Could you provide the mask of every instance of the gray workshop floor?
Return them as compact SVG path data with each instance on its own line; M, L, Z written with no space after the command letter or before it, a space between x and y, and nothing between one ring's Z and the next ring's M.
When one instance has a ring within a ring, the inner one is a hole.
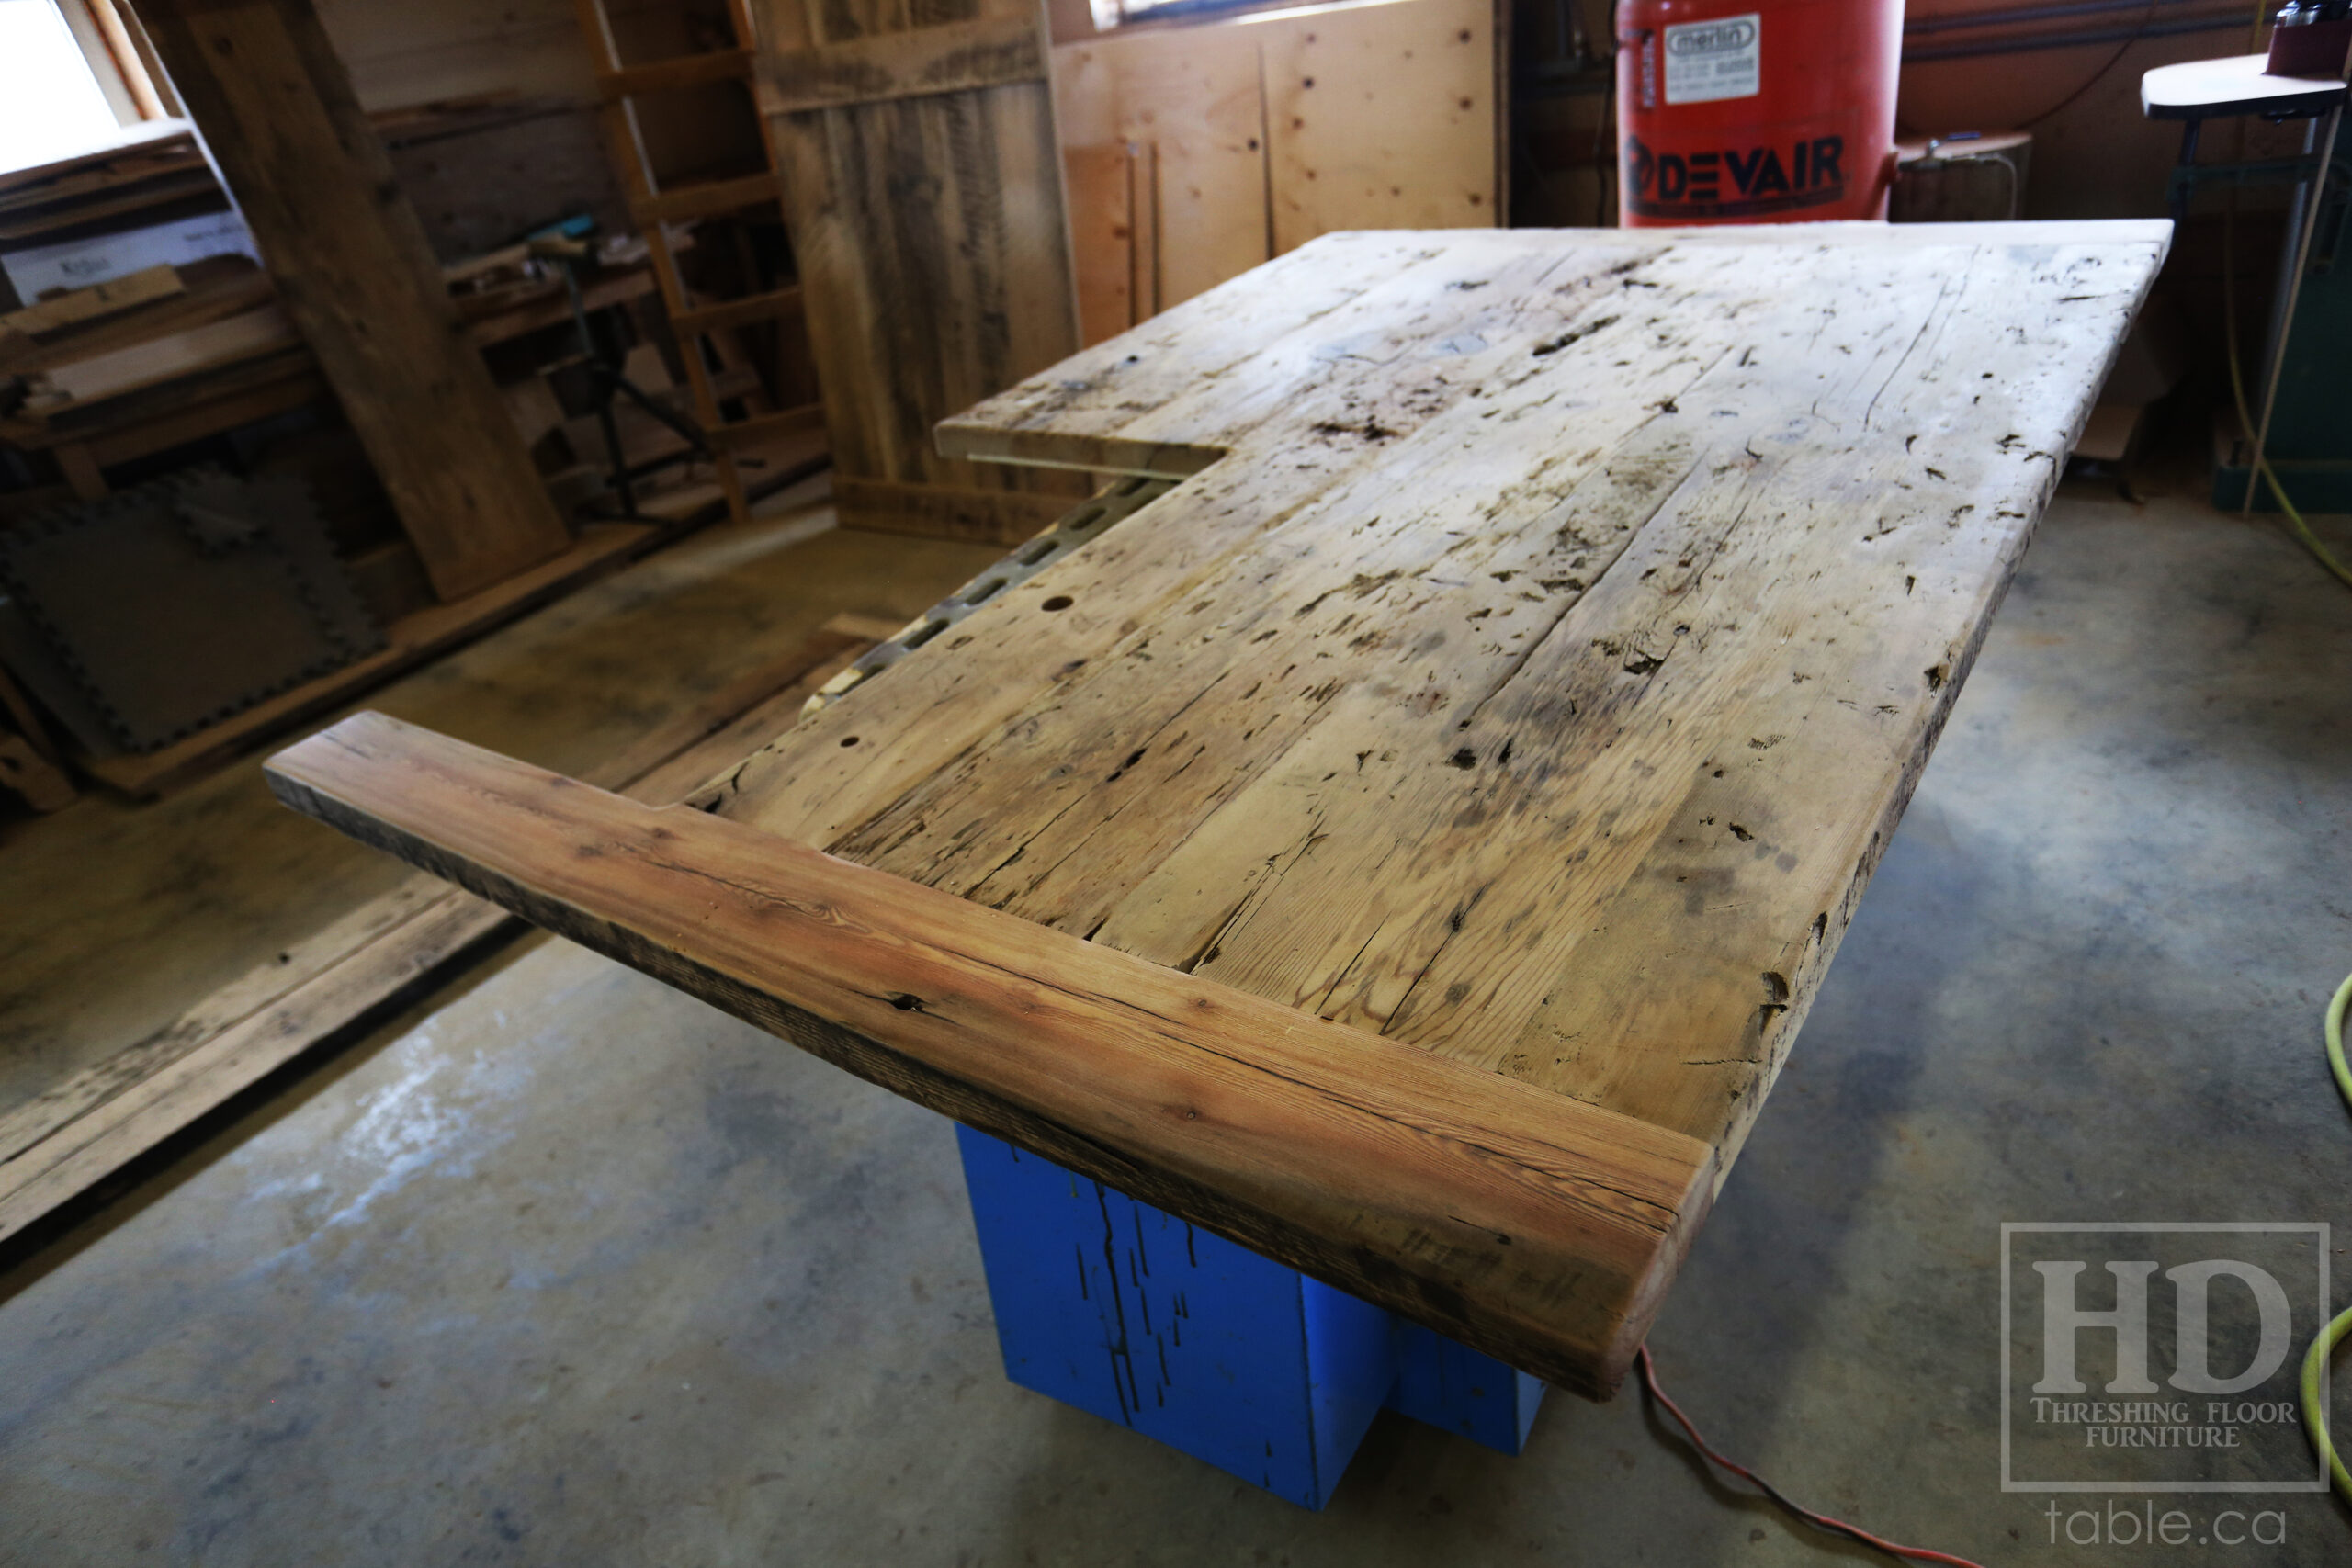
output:
M403 879L405 868L278 807L268 795L257 754L154 805L130 806L94 794L55 817L20 825L0 841L0 1110L169 1023L183 1009ZM910 619L1001 553L983 547L832 531L821 479L780 494L748 526L707 529L357 703L556 769L572 773L608 758L684 704L792 649L838 611Z
M231 1124L103 1213L0 1275L0 1559L30 1563L1799 1563L1843 1552L1700 1476L1630 1395L1605 1408L1555 1399L1515 1461L1384 1416L1328 1513L1314 1517L1002 1381L949 1130L937 1119L576 949L542 940ZM1672 1388L1722 1444L1819 1506L1908 1540L1998 1562L2142 1561L2043 1543L2043 1500L1998 1489L1996 1266L2001 1221L2061 1218L2352 1220L2352 1122L2327 1087L2314 1040L2318 1007L2352 959L2345 778L2352 772L2352 600L2276 533L2173 499L2137 508L2091 491L2064 497L2045 526L1781 1085L1652 1338ZM2168 1562L2343 1562L2352 1520L2323 1498L2286 1496L2286 1547L2166 1551Z

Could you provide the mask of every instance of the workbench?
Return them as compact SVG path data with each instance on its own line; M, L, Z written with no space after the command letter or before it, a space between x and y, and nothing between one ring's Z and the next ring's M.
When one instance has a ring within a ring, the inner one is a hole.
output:
M275 759L271 782L285 801L1187 1228L1220 1236L1478 1355L1596 1398L1615 1389L1773 1082L2170 238L2163 221L1646 231L1373 232L1326 236L1016 387L939 427L944 453L1180 481L1106 528L1078 513L963 594L965 613L914 627L902 657L672 808L655 810L373 714L352 718Z

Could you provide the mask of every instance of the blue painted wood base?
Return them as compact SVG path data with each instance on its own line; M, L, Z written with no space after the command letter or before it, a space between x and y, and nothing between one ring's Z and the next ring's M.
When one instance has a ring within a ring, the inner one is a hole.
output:
M1544 1387L1538 1380L1011 1145L959 1125L957 1134L1007 1372L1012 1382L1141 1432L1310 1509L1325 1506L1375 1413L1384 1406L1512 1455L1521 1451Z

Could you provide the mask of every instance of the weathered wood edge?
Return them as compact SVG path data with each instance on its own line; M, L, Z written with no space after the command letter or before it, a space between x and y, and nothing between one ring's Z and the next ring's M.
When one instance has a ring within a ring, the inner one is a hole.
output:
M657 811L374 714L362 714L273 758L268 780L285 803L902 1095L1047 1156L1577 1393L1606 1399L1623 1377L1713 1196L1714 1152L1703 1144L1154 964L682 807ZM994 945L1019 955L1018 972L972 958Z
M170 1025L0 1117L0 1243L5 1243L283 1066L450 983L526 929L524 921L427 876L416 876L200 1001ZM738 758L753 735L772 732L817 687L894 627L868 616L836 615L791 651L679 713L637 742L586 773L651 804L668 804Z
M1041 15L1024 14L980 17L880 33L811 48L770 51L760 67L760 108L763 114L793 114L1048 79L1047 53Z
M1644 229L1510 230L1509 235L1531 243L1560 236L1579 248L1658 250L1674 247L1905 248L1948 246L2155 245L2160 262L2172 243L2174 225L2169 219L2018 220L1996 225L1965 222L1904 224L1867 221ZM1069 373L1072 362L1112 364L1131 341L1141 343L1167 328L1165 317L1147 321L934 425L934 445L944 457L1180 479L1193 478L1229 454L1226 446L1178 439L1147 440L1115 432L1070 430L1047 421L1009 425L995 412L1006 402ZM1405 235L1413 231L1339 231L1311 240L1292 254L1389 234ZM1179 307L1187 310L1226 289L1245 286L1246 273Z

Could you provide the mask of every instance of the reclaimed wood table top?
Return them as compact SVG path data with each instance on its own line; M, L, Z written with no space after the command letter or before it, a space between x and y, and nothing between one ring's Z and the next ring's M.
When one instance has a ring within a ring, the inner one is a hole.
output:
M1053 368L940 427L949 455L1182 479L1166 494L1015 584L975 583L979 604L865 686L776 737L686 805L655 812L370 715L300 745L271 765L287 800L904 1092L1584 1393L1612 1390L1771 1085L2170 238L2166 223L2134 222L1661 231L1384 232L1328 236Z

